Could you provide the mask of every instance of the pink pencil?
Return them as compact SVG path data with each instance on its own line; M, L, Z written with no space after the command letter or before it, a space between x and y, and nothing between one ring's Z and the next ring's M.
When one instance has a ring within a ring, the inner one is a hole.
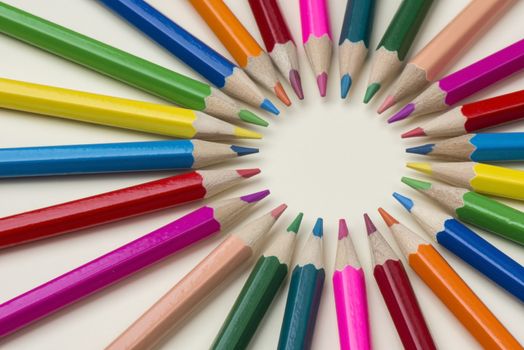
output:
M524 38L511 45L443 78L431 85L411 102L405 106L387 121L391 123L405 119L409 117L414 117L444 110L479 91L523 69L524 67Z
M333 275L333 283L339 334L340 350L360 350L371 349L371 342L368 318L368 313L365 280L364 273L357 256L352 242L348 234L348 229L344 219L339 219L339 232L335 266L335 271Z
M320 94L323 98L326 94L328 75L331 62L332 48L332 37L329 22L329 15L326 0L300 0L300 8L302 35L303 44L312 69L315 75Z
M152 232L83 265L31 290L0 305L0 337L3 337L31 323L92 294L161 260L190 245L219 232L223 227L232 223L248 208L267 196L268 190L241 197L225 200L213 205L206 205Z

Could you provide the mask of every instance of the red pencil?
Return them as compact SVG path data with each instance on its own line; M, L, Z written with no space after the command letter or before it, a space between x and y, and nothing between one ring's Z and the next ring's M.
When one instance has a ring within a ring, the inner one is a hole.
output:
M134 216L171 207L196 200L210 197L240 183L243 180L259 173L260 169L246 169L244 170L219 170L195 171L165 178L80 199L7 217L0 218L0 249L54 236Z
M389 245L378 231L367 214L363 214L373 257L374 268L373 273L376 281L403 345L406 350L437 350L428 328L409 279L402 263Z
M524 118L524 90L514 92L487 99L474 102L457 107L421 126L413 129L403 134L401 138L419 137L423 136L438 137L445 137L458 136L478 130L503 124Z
M267 51L280 72L289 82L299 99L304 99L299 70L299 64L297 52L297 48L285 19L278 4L277 0L249 0L249 3L260 31Z

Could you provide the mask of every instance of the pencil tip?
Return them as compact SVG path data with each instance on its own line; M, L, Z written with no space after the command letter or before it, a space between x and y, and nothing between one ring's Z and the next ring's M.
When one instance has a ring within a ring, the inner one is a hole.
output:
M300 73L296 70L292 69L294 70L290 70L289 75L289 80L292 87L295 93L300 100L303 100L304 98L303 90L301 80Z
M230 147L233 152L237 153L238 156L243 156L251 154L258 153L260 149L256 148L246 147L234 145L233 145Z
M263 199L269 195L271 191L267 190L262 190L264 191L257 192L240 197L240 199L244 201L244 202L251 203L257 202Z
M373 233L377 230L374 224L367 213L364 213L364 219L366 227L367 234L369 235Z
M327 87L328 75L327 73L323 73L317 76L317 83L320 94L321 97L325 97L327 92Z
M262 171L258 168L254 168L250 169L242 169L236 170L239 175L244 178L249 178L254 176L260 173Z
M260 133L250 130L240 127L234 127L234 134L237 138L250 139L260 139L263 137Z
M412 212L411 211L414 205L414 203L411 199L400 194L394 191L393 196L408 212Z
M276 219L278 219L287 208L287 206L286 204L282 204L272 210L271 213L272 216Z
M409 153L422 155L426 155L432 152L435 145L433 144L425 144L423 145L407 148L405 153Z
M429 190L432 186L433 185L429 182L419 180L407 177L401 177L401 182L416 190L420 190L424 191L425 190Z
M286 106L290 106L291 104L291 102L288 96L281 83L280 82L276 82L278 83L274 86L274 91L276 95Z
M295 234L298 233L303 217L303 213L299 213L288 227L287 230L289 232L294 232Z
M376 113L381 114L385 111L393 106L396 102L394 96L390 95L386 97L386 98L378 109Z
M280 113L279 109L268 99L266 99L268 98L264 99L260 106L263 109L275 115L279 115Z
M338 238L338 240L340 240L348 236L349 233L347 224L345 220L346 219L339 219Z
M402 138L408 138L417 137L428 136L424 133L426 132L420 127L418 127L406 132L401 135Z
M323 237L323 220L322 218L318 218L315 224L312 232L314 236L319 237Z
M407 118L413 113L415 109L415 105L412 103L410 103L406 105L400 110L387 120L388 123L392 123L403 120Z
M381 85L377 83L372 83L367 87L364 98L364 103L366 103L367 104L375 95L379 90L381 87Z
M431 164L426 162L409 162L405 165L409 168L426 174L431 175L432 173L432 171Z
M394 225L394 224L398 224L399 222L387 212L382 208L381 207L377 209L379 213L388 227L390 227Z
M347 97L352 84L352 79L350 75L348 74L346 74L342 76L341 81L341 98L344 99Z

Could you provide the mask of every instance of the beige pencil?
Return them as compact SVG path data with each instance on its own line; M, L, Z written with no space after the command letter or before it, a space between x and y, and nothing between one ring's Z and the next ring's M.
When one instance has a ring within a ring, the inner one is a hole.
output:
M201 302L233 272L251 257L273 225L288 206L283 204L273 210L232 233L168 292L105 349L112 350L131 349L135 350L150 349L157 344L174 328Z

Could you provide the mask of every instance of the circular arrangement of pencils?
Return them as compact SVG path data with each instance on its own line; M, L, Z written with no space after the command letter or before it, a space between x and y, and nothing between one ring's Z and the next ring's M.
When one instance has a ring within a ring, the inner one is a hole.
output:
M223 46L219 50L174 21L160 9L143 0L99 0L101 11L110 11L133 31L147 37L201 77L195 79L0 1L0 33L165 100L154 103L0 77L0 107L19 112L157 135L173 139L159 141L117 142L0 148L0 180L83 175L177 171L174 175L132 185L0 218L0 251L48 239L61 235L72 235L86 229L211 198L194 209L164 225L79 266L67 266L67 271L7 300L0 300L0 343L30 331L35 323L64 309L75 312L71 306L120 283L171 256L194 253L200 242L228 230L226 236L152 305L144 305L142 314L129 322L105 349L157 349L225 288L242 268L250 271L229 312L215 322L221 325L208 348L224 350L248 348L268 313L281 312L281 328L272 330L279 350L312 349L322 298L333 299L340 350L373 350L373 335L382 331L372 321L368 292L373 289L381 296L390 324L404 349L437 350L437 337L416 289L424 284L459 323L464 334L486 349L518 350L524 347L474 290L460 274L459 264L471 269L476 276L505 291L503 296L524 304L524 266L475 231L476 227L524 249L524 213L497 198L524 201L524 172L510 165L524 161L524 133L484 130L524 119L524 90L467 101L473 95L524 71L524 37L505 47L493 44L493 50L451 73L450 67L516 4L517 0L471 0L417 53L410 49L440 1L426 0L402 0L376 45L370 42L379 0L350 0L330 3L326 0L294 0L300 23L301 43L294 37L278 0L245 0L263 42L259 43L224 0L187 0L195 14ZM225 163L260 152L258 148L242 146L243 139L261 139L273 116L285 117L285 108L306 98L303 75L312 74L321 98L326 96L333 58L338 58L341 99L347 99L368 60L370 68L362 103L384 96L377 113L391 112L385 124L432 115L412 129L403 130L399 138L423 140L405 151L423 161L406 163L407 167L428 176L421 178L402 177L401 182L424 196L422 201L394 191L393 198L418 224L407 227L377 203L378 213L362 213L361 232L349 229L345 217L338 221L338 235L325 232L324 219L318 216L313 227L304 227L303 218L309 215L281 203L257 218L246 218L257 204L271 195L267 189L219 200L213 198L259 175L260 168L222 168ZM330 12L335 9L345 14L336 46ZM323 245L328 240L338 241L334 264L328 264ZM272 229L286 210L292 214L284 229ZM357 234L367 237L368 250L361 251L354 243ZM390 232L377 229L373 216L381 218ZM367 277L362 256L372 259ZM299 66L299 55L306 56L310 67ZM277 312L275 305L280 298L284 307ZM141 303L130 293L130 303ZM333 294L323 287L330 283Z

